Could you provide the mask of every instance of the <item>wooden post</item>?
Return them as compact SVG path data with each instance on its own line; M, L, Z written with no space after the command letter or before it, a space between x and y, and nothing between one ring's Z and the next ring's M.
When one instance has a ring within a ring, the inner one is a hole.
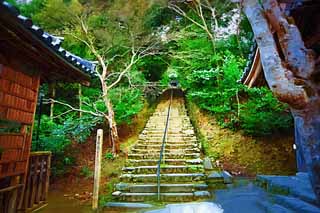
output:
M100 180L101 166L102 151L103 139L103 131L102 129L98 129L97 131L96 146L95 166L94 182L93 197L92 209L96 211L98 208L99 189Z
M81 101L82 95L82 88L81 84L77 85L79 86L78 89L78 93L79 107L80 110L82 109L82 99ZM83 117L82 116L82 112L80 111L79 114L79 118Z
M56 83L52 83L49 85L50 95L51 97L49 98L55 99L56 93ZM51 101L50 106L50 118L52 121L54 114L54 103L55 102Z

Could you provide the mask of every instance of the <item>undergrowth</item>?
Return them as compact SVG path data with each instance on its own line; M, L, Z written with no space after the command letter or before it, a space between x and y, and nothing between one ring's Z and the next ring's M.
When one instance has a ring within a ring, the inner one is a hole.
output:
M254 176L258 174L294 175L296 171L295 157L293 147L294 140L292 133L276 135L264 137L255 137L247 136L241 131L235 132L220 126L215 119L214 116L205 111L201 110L195 103L188 101L187 104L188 112L191 120L196 130L197 137L200 139L205 155L212 159L213 162L216 162L217 166L230 172L234 175L245 176Z

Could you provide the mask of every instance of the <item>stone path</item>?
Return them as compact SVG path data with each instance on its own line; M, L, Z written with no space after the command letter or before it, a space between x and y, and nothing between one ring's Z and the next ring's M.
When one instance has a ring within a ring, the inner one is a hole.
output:
M173 99L169 121L167 140L163 157L163 162L161 166L161 200L175 202L190 201L211 196L207 190L208 186L205 183L205 178L203 166L200 157L200 144L197 139L186 111L183 98L177 97ZM120 178L122 182L116 185L116 191L112 194L120 201L132 202L153 201L157 201L157 167L166 121L169 101L159 103L154 113L150 118L143 132L140 134L138 142L134 145L128 155L127 165L123 169L123 173Z

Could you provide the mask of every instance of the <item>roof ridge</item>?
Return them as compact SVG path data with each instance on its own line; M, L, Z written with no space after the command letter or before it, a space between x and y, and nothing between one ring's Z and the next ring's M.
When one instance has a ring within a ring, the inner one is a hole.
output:
M13 15L17 18L18 21L22 24L24 28L28 30L33 34L48 47L53 50L56 54L61 56L61 57L84 73L89 75L92 77L96 76L95 72L96 68L96 64L90 61L77 56L61 47L63 41L59 38L45 31L39 26L34 24L31 18L21 15L19 9L4 0L0 0L0 6L2 5L4 7Z

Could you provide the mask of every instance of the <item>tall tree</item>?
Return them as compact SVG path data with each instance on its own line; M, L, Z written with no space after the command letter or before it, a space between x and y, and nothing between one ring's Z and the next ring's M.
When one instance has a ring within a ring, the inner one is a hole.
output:
M285 16L282 12L276 0L263 0L261 5L258 0L243 0L244 10L252 26L261 55L261 60L267 82L274 95L281 101L289 105L295 121L295 142L297 147L298 171L308 171L313 189L318 200L320 201L320 91L320 85L317 83L316 78L320 70L316 65L316 59L313 51L306 48L301 36L299 29L293 24L288 22ZM276 36L272 35L274 31ZM280 45L279 49L277 44Z
M62 101L54 100L52 97L49 101L52 106L56 103L65 106L70 109L65 112L76 111L80 113L88 113L96 117L100 117L104 118L110 129L112 144L112 151L115 155L119 150L119 139L115 114L115 107L110 98L110 91L118 87L126 87L130 83L130 79L128 79L129 83L125 83L123 79L130 77L130 72L136 63L143 57L157 53L157 43L152 40L151 36L143 34L142 28L144 12L152 5L146 0L139 0L140 3L144 2L148 4L143 4L143 11L139 10L139 4L135 1L130 1L129 7L125 1L118 1L104 8L97 9L90 4L80 4L78 0L65 1L61 0L46 0L44 7L39 13L35 14L33 18L47 29L56 34L63 35L69 48L83 57L88 57L92 60L96 60L98 66L95 74L98 79L96 86L101 88L98 98L89 103L80 99L79 106L75 107ZM82 91L79 88L79 97Z

